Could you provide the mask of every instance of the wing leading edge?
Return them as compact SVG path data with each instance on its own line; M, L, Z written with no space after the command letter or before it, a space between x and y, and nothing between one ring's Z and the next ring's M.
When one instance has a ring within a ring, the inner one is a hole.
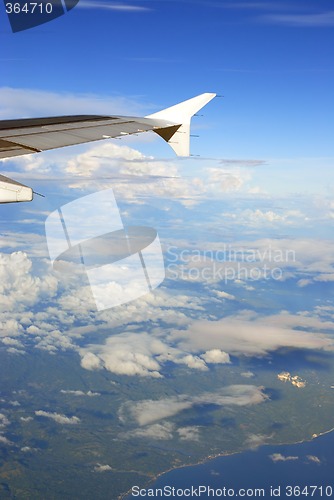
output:
M150 131L154 131L170 144L178 156L189 156L190 130L191 117L217 95L212 93L205 93L171 107L145 117L138 117L87 115L67 116L8 120L0 121L0 159L41 152L52 149L106 139L113 138ZM23 185L2 176L0 184L0 203L23 201L31 201L33 196L32 190ZM31 191L21 190L19 197L17 193L19 188L14 186L21 186ZM10 189L4 186L9 180Z

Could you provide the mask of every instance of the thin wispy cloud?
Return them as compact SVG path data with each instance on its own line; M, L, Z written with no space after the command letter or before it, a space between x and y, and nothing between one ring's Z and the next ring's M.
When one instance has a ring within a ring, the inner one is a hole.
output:
M230 3L224 3L220 4L216 3L215 6L219 6L224 8L227 9L237 9L241 10L244 9L253 10L268 9L268 7L273 10L281 10L287 6L284 6L279 2L276 3L271 1L269 5L268 2L232 2ZM215 5L212 2L211 5Z
M264 22L294 27L330 27L334 26L334 11L330 11L328 12L317 13L309 14L270 14L259 17Z
M88 1L81 1L78 5L78 7L83 8L99 9L108 10L120 11L131 12L137 12L150 11L153 10L147 7L127 4L121 3L114 3L98 2L92 1L86 0Z

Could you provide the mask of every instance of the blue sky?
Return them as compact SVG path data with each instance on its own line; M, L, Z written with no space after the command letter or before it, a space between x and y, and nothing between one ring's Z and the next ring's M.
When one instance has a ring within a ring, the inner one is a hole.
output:
M82 0L71 12L49 23L30 30L12 34L2 6L2 46L7 48L2 55L2 86L80 95L89 94L101 99L108 97L125 97L135 102L143 113L153 111L205 91L216 92L225 96L204 111L205 119L197 121L202 139L194 143L194 152L213 157L273 158L320 157L332 156L333 114L328 111L333 108L333 63L332 56L334 15L330 1L293 2L155 1L122 2ZM114 113L113 109L106 105L105 113Z

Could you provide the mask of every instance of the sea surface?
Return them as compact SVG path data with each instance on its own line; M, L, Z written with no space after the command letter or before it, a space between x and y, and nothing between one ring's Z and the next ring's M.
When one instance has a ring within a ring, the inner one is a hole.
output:
M162 475L144 489L134 488L132 492L126 499L142 498L230 498L234 497L261 498L334 498L334 430L308 441L291 445L264 445L255 449L232 455L218 457L197 465L172 470Z

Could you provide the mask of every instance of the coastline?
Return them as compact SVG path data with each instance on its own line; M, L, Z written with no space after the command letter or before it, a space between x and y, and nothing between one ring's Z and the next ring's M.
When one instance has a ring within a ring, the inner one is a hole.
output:
M246 452L250 451L253 448L247 448L241 451L237 451L230 453L221 453L214 455L210 455L194 463L181 465L176 467L172 467L169 469L157 474L144 485L141 488L148 489L150 485L166 474L183 469L194 467L201 465L207 464L212 461L219 458L230 457L237 455L241 455ZM301 445L315 441L319 438L329 434L334 433L334 427L317 434L313 434L310 439L305 439L300 441L285 443L265 443L255 448L264 448L272 446L282 447L283 446L294 446ZM118 500L125 500L131 495L132 487L127 492L118 496Z

